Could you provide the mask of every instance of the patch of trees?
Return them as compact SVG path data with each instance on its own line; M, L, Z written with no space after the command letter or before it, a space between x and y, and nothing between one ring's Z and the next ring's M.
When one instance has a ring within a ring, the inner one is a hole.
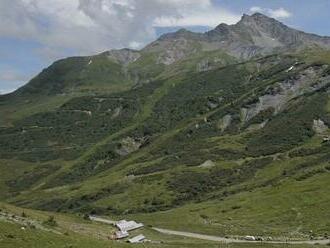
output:
M226 187L240 184L254 176L255 172L260 169L266 166L272 162L272 158L265 158L261 159L257 159L246 162L238 168L232 169L223 169L215 167L206 172L184 171L178 174L174 174L172 178L168 181L168 188L173 191L177 193L176 204L181 204L186 201L193 200L200 200L206 193L218 190L224 190Z

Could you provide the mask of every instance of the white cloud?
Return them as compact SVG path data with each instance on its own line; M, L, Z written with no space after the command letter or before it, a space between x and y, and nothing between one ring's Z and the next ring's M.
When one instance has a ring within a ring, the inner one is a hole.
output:
M257 6L254 6L250 8L250 12L263 12L264 11L261 7Z
M156 38L155 27L190 26L198 25L207 26L215 26L222 22L230 24L239 20L239 16L223 9L214 6L211 0L46 0L0 0L0 37L8 37L34 41L42 45L38 53L53 59L61 57L66 50L72 49L79 54L91 54L114 48L129 47L140 47Z
M279 19L283 19L288 18L292 16L292 13L285 9L281 7L277 9L265 8L263 8L258 6L254 6L250 8L250 12L258 12L263 13L273 18Z
M292 16L292 14L288 11L283 8L279 8L279 9L272 10L268 10L270 11L270 15L274 18L288 18Z
M133 41L131 42L130 42L128 47L132 49L138 49L142 47L144 45L142 43L134 41Z
M212 7L204 11L189 11L182 13L182 15L177 17L171 16L163 16L156 18L153 24L156 27L168 27L189 26L205 26L214 27L222 23L233 24L239 21L241 17L240 15L237 15L221 9L217 9Z
M178 11L177 15L173 14L162 15L156 18L153 23L153 26L158 27L167 27L190 26L205 26L214 27L222 23L232 24L238 22L241 16L219 7L214 6L211 1L207 0L201 0L197 1L193 0L171 0L168 2L176 3L178 6Z

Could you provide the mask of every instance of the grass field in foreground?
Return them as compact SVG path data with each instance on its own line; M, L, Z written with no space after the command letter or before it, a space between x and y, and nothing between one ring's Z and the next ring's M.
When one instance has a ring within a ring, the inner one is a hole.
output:
M111 247L115 248L136 247L162 248L179 247L207 247L214 248L218 247L243 248L261 247L264 248L290 247L294 248L299 247L307 248L313 246L303 245L296 246L290 245L256 244L225 244L214 242L168 235L164 235L152 230L148 227L132 232L132 236L142 233L149 239L153 241L152 243L134 244L129 244L124 241L112 241L107 238L114 230L112 226L107 225L84 220L82 217L71 215L46 212L32 210L19 208L6 204L0 204L1 213L0 218L0 247L7 248L28 248L32 247L41 248L61 247L66 248L87 248L91 247L96 248ZM14 222L4 219L4 213L17 216L22 216L23 212L25 217L22 219L35 223L36 228L26 225L26 222ZM56 226L50 226L45 223L49 216L53 216L56 222Z

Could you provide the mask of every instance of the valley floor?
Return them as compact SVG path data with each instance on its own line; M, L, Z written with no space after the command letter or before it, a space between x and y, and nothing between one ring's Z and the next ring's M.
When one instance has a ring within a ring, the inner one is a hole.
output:
M77 247L81 248L93 247L97 248L110 247L116 248L135 247L165 248L170 247L219 247L242 248L262 247L266 248L289 247L295 248L302 247L304 248L313 247L312 244L326 244L326 241L299 243L294 244L288 243L283 243L279 244L273 243L256 243L245 241L241 243L227 243L227 239L211 239L210 236L195 234L184 232L178 232L162 229L146 227L141 230L134 231L131 235L136 235L142 233L151 241L146 243L138 244L129 244L124 241L116 241L110 240L110 236L115 229L110 225L92 222L75 215L53 213L33 210L19 208L6 204L0 204L0 246L5 248L18 247L47 247L66 247ZM54 216L54 224L49 221L49 216Z

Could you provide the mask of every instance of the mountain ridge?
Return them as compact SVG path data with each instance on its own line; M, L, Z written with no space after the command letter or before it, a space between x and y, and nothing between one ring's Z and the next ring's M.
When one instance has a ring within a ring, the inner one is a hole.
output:
M170 41L174 42L178 39L196 40L200 42L206 42L210 43L209 46L204 46L202 49L214 50L221 49L225 50L229 54L242 59L247 59L257 55L264 55L269 54L281 48L283 52L287 52L293 49L302 49L311 46L318 46L329 49L330 47L330 37L324 36L320 36L313 34L302 32L289 27L273 18L268 17L260 13L256 13L251 15L244 14L239 22L235 24L229 25L223 23L211 30L204 33L197 33L189 31L185 29L181 29L176 32L162 35L159 39L152 43L151 46L160 41Z
M220 50L240 60L245 60L257 56L264 56L276 52L292 52L308 48L319 48L330 49L330 37L308 33L291 28L273 18L267 16L260 13L255 13L251 15L243 14L242 19L235 24L229 25L222 23L213 29L204 33L193 32L183 28L175 32L164 34L140 50L125 48L106 51L98 55L90 56L71 57L57 61L53 64L57 64L63 61L73 59L82 59L87 65L94 58L105 56L117 64L126 68L132 63L141 60L149 59L153 57L154 63L167 66L198 53L204 51L216 51Z

